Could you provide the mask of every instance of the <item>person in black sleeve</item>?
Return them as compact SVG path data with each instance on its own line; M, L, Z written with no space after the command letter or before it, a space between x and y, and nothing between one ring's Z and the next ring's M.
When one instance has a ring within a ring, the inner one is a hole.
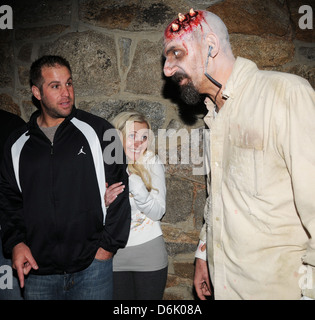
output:
M18 284L17 278L12 276L11 259L4 256L2 248L1 237L0 240L0 266L7 271L3 276L7 278L4 286L0 288L0 300L19 300L23 299L21 291ZM4 110L0 110L0 165L3 158L3 152L5 143L8 138L13 131L25 124L24 120L18 116L12 113L8 112Z
M3 152L5 143L10 134L18 128L25 124L25 121L20 117L10 112L5 111L0 109L0 164L1 164L3 157Z
M99 300L112 299L112 258L118 249L124 247L128 239L130 226L130 207L125 155L119 138L114 128L106 120L76 108L74 104L74 91L70 65L64 58L57 56L43 56L32 64L30 72L30 79L33 96L40 102L40 109L35 112L27 124L10 136L4 152L4 159L1 169L0 195L1 203L1 234L5 252L12 254L13 267L17 270L20 286L25 288L25 299L50 300ZM125 185L125 189L110 208L105 208L104 197L106 184L110 185L121 181Z

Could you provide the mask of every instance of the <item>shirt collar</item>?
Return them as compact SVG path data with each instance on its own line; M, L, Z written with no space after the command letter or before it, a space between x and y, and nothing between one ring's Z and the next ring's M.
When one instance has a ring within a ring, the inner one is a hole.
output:
M244 84L248 79L252 77L254 73L258 70L257 65L253 62L247 59L241 57L237 57L234 64L232 72L229 78L223 91L222 92L223 96L229 97L233 97L237 88L238 88Z
M223 97L227 99L233 98L236 92L236 90L246 82L248 78L252 77L254 73L258 70L257 65L253 62L247 59L241 57L237 57L234 64L232 72L222 92ZM207 97L204 102L209 112L207 114L204 119L207 124L207 120L215 118L217 114L216 106L211 99Z

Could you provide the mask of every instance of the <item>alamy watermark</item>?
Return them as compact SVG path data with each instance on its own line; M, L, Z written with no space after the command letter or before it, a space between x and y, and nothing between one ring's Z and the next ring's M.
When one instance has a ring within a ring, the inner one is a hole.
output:
M11 289L13 289L13 274L12 267L8 265L4 265L0 266L0 290Z
M311 6L307 5L303 5L299 7L299 11L297 11L301 14L303 14L299 19L298 25L299 23L299 28L303 30L306 29L313 29L313 10Z
M314 288L312 272L312 267L305 265L301 265L298 271L298 272L301 276L298 281L299 287L301 290L310 289L308 290L313 290ZM7 265L3 265L1 266L0 267L0 290L13 289L13 271L11 266Z
M147 148L147 150L157 154L164 165L189 165L192 169L192 175L205 175L210 172L209 165L209 159L204 155L207 149L206 146L209 140L207 137L210 133L209 129L192 129L189 131L184 128L179 130L171 129L158 129L156 137L152 130L144 129L149 137L149 142ZM115 129L109 129L104 134L103 141L109 142L103 151L103 156L105 164L111 164L115 163L122 164L124 160L121 141L126 138L120 132ZM141 162L141 158L137 163ZM130 164L132 160L129 159Z
M300 29L304 30L305 29L313 29L313 10L311 6L309 5L303 5L299 7L298 13L303 15L299 18L298 24ZM13 29L13 11L11 6L7 5L3 5L1 6L0 7L0 29Z
M305 289L312 290L314 289L313 278L313 271L311 266L307 265L301 265L299 269L298 273L302 275L299 279L299 288L302 290L307 290Z
M0 29L13 29L13 11L10 5L3 5L1 6L0 7Z
M303 5L299 7L298 13L303 15L299 18L298 24L300 29L304 30L305 29L313 29L313 10L311 6L309 5ZM13 29L13 11L11 6L7 5L1 5L0 8L0 29Z

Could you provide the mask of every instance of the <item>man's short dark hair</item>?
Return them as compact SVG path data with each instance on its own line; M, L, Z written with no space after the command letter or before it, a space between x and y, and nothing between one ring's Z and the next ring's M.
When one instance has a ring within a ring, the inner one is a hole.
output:
M42 72L42 68L45 67L54 67L57 65L67 67L71 75L71 70L69 62L67 60L60 56L54 55L45 55L33 62L31 66L30 73L30 84L31 88L34 85L40 89L40 91L43 83Z

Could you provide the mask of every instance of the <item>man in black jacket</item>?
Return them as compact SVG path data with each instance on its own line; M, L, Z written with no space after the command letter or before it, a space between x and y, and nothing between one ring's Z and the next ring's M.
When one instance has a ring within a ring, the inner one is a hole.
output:
M10 134L18 128L25 124L24 120L17 115L11 113L4 110L0 110L0 164L1 164L3 157L3 152L5 143Z
M69 63L60 56L45 56L32 63L30 77L33 96L40 102L40 109L33 114L28 124L11 136L4 154L4 161L1 169L0 196L1 211L0 215L2 240L6 251L12 254L12 265L17 271L21 287L25 286L25 299L112 299L112 257L118 249L125 246L129 235L130 221L130 211L126 163L120 140L112 126L105 120L75 108L73 82ZM116 182L122 182L126 189L108 209L104 206L105 183L109 185ZM29 275L25 280L23 275Z
M22 296L16 276L13 277L11 265L11 259L9 259L3 255L2 243L0 238L0 268L5 268L7 272L2 276L6 278L3 287L0 286L0 300L21 300ZM17 115L11 113L4 110L0 110L0 165L3 158L3 152L5 143L9 136L17 129L25 124L24 120Z

